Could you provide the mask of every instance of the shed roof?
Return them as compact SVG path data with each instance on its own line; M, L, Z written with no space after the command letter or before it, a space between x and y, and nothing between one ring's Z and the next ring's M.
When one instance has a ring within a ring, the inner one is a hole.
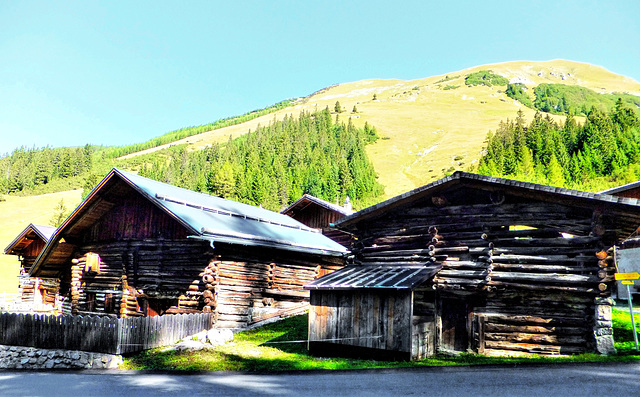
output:
M519 181L458 171L451 175L362 210L335 222L335 228L346 230L351 230L360 222L366 219L375 218L386 213L390 210L408 205L428 197L453 188L474 188L489 191L497 191L518 196L532 198L541 201L551 202L578 207L589 208L606 208L618 215L618 220L627 230L633 230L637 227L640 214L640 203L638 199L614 196L609 194L586 192Z
M617 195L621 193L640 188L640 181L636 181L627 184L607 189L603 191L599 192L599 194Z
M320 233L287 216L261 208L177 187L114 168L105 177L61 225L36 261L32 269L32 274L46 260L59 240L82 220L82 216L90 211L99 211L106 205L100 201L101 192L116 183L124 183L132 188L182 225L190 237L209 241L250 246L261 246L314 254L340 256L347 252L346 248L324 236Z
M438 264L426 266L349 266L322 277L305 286L305 289L314 290L334 290L373 289L411 289L433 277L442 267Z
M287 214L295 210L300 210L306 207L311 204L315 204L319 206L328 210L336 212L345 216L352 214L354 211L347 209L343 207L326 201L316 197L309 194L305 194L293 203L288 207L280 212L283 214Z
M4 253L8 255L13 254L17 254L19 250L26 248L31 242L30 236L38 237L38 238L47 243L57 228L50 226L38 225L31 223L5 248Z

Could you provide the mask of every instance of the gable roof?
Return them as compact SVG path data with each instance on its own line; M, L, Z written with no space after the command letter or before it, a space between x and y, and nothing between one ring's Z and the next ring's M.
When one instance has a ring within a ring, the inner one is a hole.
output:
M13 254L18 254L18 251L27 247L32 242L28 239L29 235L34 235L46 243L50 240L56 229L55 227L50 226L38 225L31 223L5 248L4 253L8 255Z
M288 207L280 212L283 214L288 214L289 212L301 210L310 205L313 204L317 205L328 210L336 212L345 216L351 215L353 211L345 209L344 207L331 203L316 197L309 194L305 194L293 203Z
M287 216L261 208L177 187L114 168L104 178L60 226L36 261L32 269L32 274L45 262L62 237L82 221L82 216L92 211L98 211L106 205L100 201L101 191L119 181L131 187L158 208L182 225L187 231L188 237L206 240L212 243L219 242L252 246L260 246L314 254L341 256L347 252L346 248L334 242L318 232Z
M340 229L349 230L355 227L356 223L386 214L389 210L408 205L450 189L457 187L477 189L496 192L503 192L517 196L533 198L540 201L553 202L566 205L588 208L605 208L618 215L618 220L627 230L634 230L640 223L640 203L638 199L614 196L607 194L586 192L519 181L458 171L451 175L397 196L336 221L334 226Z

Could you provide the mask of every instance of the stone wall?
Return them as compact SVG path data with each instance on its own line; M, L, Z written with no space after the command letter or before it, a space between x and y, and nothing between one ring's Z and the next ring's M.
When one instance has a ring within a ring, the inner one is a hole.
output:
M0 345L0 369L93 369L116 368L122 363L122 356L100 353L54 349L42 349L30 347Z
M594 320L595 322L593 332L595 339L596 350L598 353L608 355L617 353L614 344L612 314L612 309L614 302L612 298L605 298L597 297L595 300L595 313Z

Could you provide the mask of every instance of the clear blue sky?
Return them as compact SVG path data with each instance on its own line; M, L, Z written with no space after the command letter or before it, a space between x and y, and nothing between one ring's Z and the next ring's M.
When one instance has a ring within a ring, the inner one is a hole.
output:
M304 96L329 85L371 78L415 79L451 72L478 65L508 61L565 59L594 64L640 81L640 1L562 1L286 1L26 1L0 0L0 155L21 146L75 146L87 144L121 145L140 142L181 127L205 124L221 118L241 114L288 98Z

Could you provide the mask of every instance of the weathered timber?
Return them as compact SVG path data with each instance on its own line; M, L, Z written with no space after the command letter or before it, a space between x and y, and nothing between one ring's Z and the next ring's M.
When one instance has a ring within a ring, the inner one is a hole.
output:
M582 345L586 343L586 337L581 335L560 335L538 334L534 333L512 332L507 333L485 332L485 340L490 341L502 341L518 343L531 343L546 344L569 345Z
M518 343L498 341L490 341L486 340L485 346L490 349L511 350L539 354L563 355L584 353L586 351L586 347L580 346L553 345L548 345L528 343Z
M594 272L600 270L600 267L588 266L569 266L565 265L543 264L510 263L501 263L493 260L493 269L496 270L517 271L528 272L560 272L575 273Z
M544 317L533 315L518 315L502 313L480 312L477 314L481 315L491 322L509 324L532 324L537 325L570 326L584 326L584 319L579 317L572 317L552 316Z
M494 254L491 258L494 263L550 263L573 263L577 262L586 263L597 263L598 259L594 256L584 254L584 251L577 251L563 255L559 255L554 252L542 255L512 254L515 250L509 250L502 248L494 248L493 252ZM530 253L535 254L536 252L532 250Z
M590 284L600 282L600 278L596 276L588 275L553 273L535 273L513 272L494 271L490 272L492 280L499 281L531 282L539 283L564 284Z
M543 334L574 335L586 335L587 329L583 327L572 327L550 326L520 325L493 323L490 322L485 324L485 331L489 332L504 333L520 333Z
M474 262L476 261L456 261L446 260L441 262L443 269L488 269L489 263L482 261ZM443 274L441 270L440 274Z
M452 270L446 270L444 269L439 271L437 277L442 279L447 277L454 278L480 278L484 279L489 273L488 269L480 270L462 270L458 269Z

